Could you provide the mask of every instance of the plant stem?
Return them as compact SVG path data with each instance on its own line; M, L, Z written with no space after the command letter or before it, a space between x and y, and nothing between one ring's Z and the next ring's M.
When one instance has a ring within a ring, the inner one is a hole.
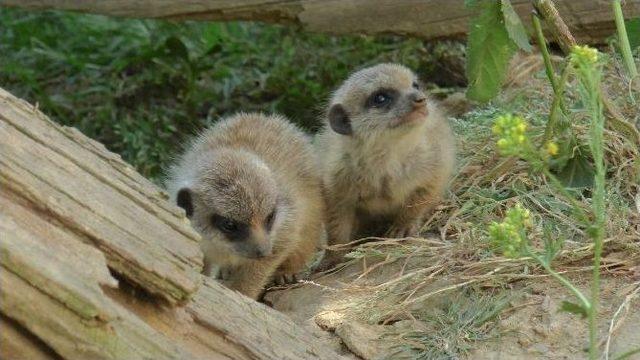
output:
M540 146L544 146L551 138L555 129L556 119L559 107L563 114L566 114L564 103L564 98L563 94L568 75L566 71L563 72L562 77L562 86L558 85L558 80L547 46L547 42L542 31L542 25L540 25L540 15L536 13L531 15L531 20L536 33L536 38L544 64L544 68L552 88L554 96L553 101L549 115L549 121L545 130L545 135Z
M528 255L535 259L539 263L540 263L547 272L573 293L580 302L583 307L584 307L588 314L592 306L592 305L588 298L578 289L569 281L564 277L551 268L550 265L539 256L530 252Z
M628 38L621 6L621 0L614 0L612 3L618 36L618 40L623 59L629 75L632 79L639 75L637 70L632 54Z
M561 93L564 92L560 89L559 89L557 76L546 44L546 40L543 33L539 14L533 12L532 17L532 22L535 30L537 42L542 55L546 74L550 82L556 97L559 97L559 105L563 115L566 115L566 108L564 102L564 98ZM545 138L545 142L549 140ZM543 142L542 146L544 146Z
M551 139L556 129L557 125L558 113L562 106L563 100L563 95L570 72L571 66L568 60L563 69L559 82L557 84L557 89L554 89L554 97L552 105L550 111L549 118L544 133L542 146Z
M592 280L591 302L592 306L589 312L590 348L590 356L593 360L598 356L597 341L597 313L600 291L600 266L604 235L605 217L605 174L606 172L604 160L603 138L604 126L603 106L600 96L600 70L594 68L588 76L590 79L583 79L588 97L591 115L590 134L590 139L589 143L593 157L595 171L594 186L592 198L593 213L595 218L593 225L589 232L594 242L594 264Z
M538 14L534 13L532 16L532 22L535 30L537 42L544 61L545 68L546 74L551 84L555 95L556 93L556 97L558 93L558 88L557 79L555 74L555 70L551 61L547 46L546 45L546 41L544 37Z

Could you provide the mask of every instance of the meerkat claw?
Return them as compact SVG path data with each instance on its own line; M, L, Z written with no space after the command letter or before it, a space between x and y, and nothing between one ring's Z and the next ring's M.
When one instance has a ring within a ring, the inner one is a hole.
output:
M277 275L274 279L274 283L278 284L276 285L281 285L294 284L298 282L298 275L296 274L279 274L281 275Z

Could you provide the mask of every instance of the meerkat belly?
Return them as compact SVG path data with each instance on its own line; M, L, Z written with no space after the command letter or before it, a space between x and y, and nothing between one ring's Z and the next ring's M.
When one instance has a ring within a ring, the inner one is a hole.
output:
M394 201L394 199L390 199L379 197L374 197L372 198L364 199L359 202L358 207L361 211L372 214L381 215L393 213L402 205L402 201Z
M361 212L373 215L384 215L396 213L400 207L404 204L411 191L412 186L405 181L404 183L395 179L391 175L385 174L385 175L371 179L362 182L358 192L358 207Z

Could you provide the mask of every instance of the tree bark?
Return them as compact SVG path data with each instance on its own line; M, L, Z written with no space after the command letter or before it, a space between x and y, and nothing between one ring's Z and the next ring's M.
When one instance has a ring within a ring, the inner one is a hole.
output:
M3 359L37 358L96 359L336 359L337 355L319 345L313 337L280 313L230 290L201 275L202 261L198 235L191 229L181 210L166 201L166 195L118 157L73 129L59 126L40 113L36 108L0 89L0 327L0 353Z
M426 39L461 38L467 31L470 12L464 6L464 1L460 0L282 0L125 0L0 0L0 5L20 7L35 10L56 9L125 17L188 20L246 20L299 25L303 30L336 34L378 34L389 33L414 36ZM564 20L580 42L599 43L614 33L615 26L609 1L579 0L556 0L555 4ZM512 4L527 26L532 9L531 0L512 0ZM640 16L640 0L627 0L623 10L627 18Z

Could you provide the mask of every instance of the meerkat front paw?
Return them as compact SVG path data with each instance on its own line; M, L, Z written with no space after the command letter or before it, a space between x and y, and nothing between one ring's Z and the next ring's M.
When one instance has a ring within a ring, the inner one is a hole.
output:
M273 283L277 285L281 285L292 284L299 282L297 281L302 278L302 274L300 273L295 274L297 273L292 274L288 273L276 273L273 279Z
M293 265L289 260L280 266L276 271L273 276L272 282L277 285L295 284L300 280L306 277L305 274L305 268L298 266L291 266Z
M418 235L420 227L418 223L411 223L413 224L392 225L390 229L386 232L386 236L390 238L400 238L413 237Z
M212 269L211 275L214 279L219 280L225 281L230 279L233 272L231 267L221 267L217 266Z

